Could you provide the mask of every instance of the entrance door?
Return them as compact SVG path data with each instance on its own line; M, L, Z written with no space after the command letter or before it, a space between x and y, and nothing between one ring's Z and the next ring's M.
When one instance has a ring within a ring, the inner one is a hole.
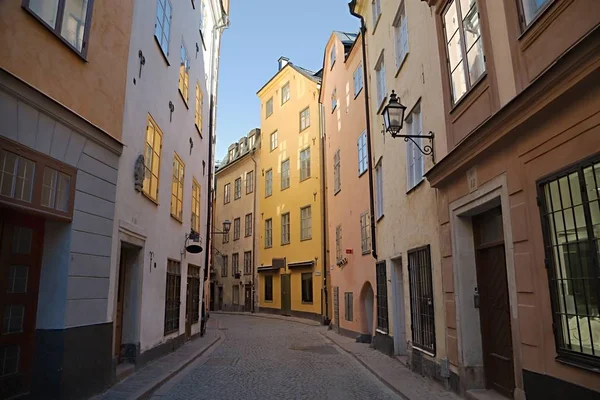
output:
M479 297L481 332L486 386L512 399L515 386L514 377L513 354L505 254L505 248L503 238L502 216L500 208L496 208L473 219L475 239L477 279Z
M281 274L281 309L283 315L291 315L291 293L290 274Z
M192 314L192 305L193 301L192 296L192 278L188 277L187 279L186 296L186 305L185 328L185 340L189 340L191 336Z
M126 249L121 246L121 250L119 268L116 314L115 325L115 341L114 354L120 364L121 360L121 348L123 332L123 317L124 303L125 281L125 274L127 262L126 261L127 257L126 253Z
M245 310L246 312L250 312L252 307L252 296L251 285L245 285Z
M218 288L218 296L219 294L218 301L218 310L222 310L223 306L223 296L224 296L223 292L223 288L224 287L220 286Z
M8 398L28 392L33 352L35 328L43 243L44 219L4 209L0 209L0 319L2 322L0 336L0 398Z

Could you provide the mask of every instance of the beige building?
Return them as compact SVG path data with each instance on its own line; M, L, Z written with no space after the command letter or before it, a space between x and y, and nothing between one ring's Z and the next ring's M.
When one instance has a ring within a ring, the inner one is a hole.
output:
M254 311L256 303L255 276L255 262L257 253L255 223L258 207L256 186L257 172L260 168L259 159L261 136L261 129L253 129L236 143L230 145L226 156L216 169L215 176L216 195L215 200L215 225L213 237L213 270L211 274L211 302L214 310L233 311ZM231 221L229 233L221 233L224 221Z
M418 1L376 0L372 1L361 0L350 2L351 12L362 18L365 34L368 71L367 89L370 124L367 133L370 139L369 171L372 175L374 200L371 223L375 225L375 238L372 255L376 258L376 284L377 318L374 346L388 354L407 356L407 362L412 369L442 382L448 379L448 370L444 323L444 303L441 280L440 248L437 224L436 194L424 177L426 171L434 165L435 159L446 152L444 109L440 99L442 95L440 66L437 39L432 32L435 28L435 19L426 3ZM382 110L388 102L393 91L407 108L400 135L426 135L435 132L435 141L417 138L406 140L394 138L383 128ZM428 145L432 145L433 154L426 154Z

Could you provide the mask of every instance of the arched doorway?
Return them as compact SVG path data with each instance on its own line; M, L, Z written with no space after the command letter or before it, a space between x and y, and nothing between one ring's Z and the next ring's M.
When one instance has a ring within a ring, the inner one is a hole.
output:
M370 282L365 282L361 290L360 295L360 301L361 311L363 316L362 320L361 333L367 334L372 337L374 334L374 292Z

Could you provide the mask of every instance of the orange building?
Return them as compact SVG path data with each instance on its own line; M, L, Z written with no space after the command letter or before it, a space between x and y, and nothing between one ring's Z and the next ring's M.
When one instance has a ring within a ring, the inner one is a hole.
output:
M354 337L359 335L369 342L374 334L374 310L375 260L371 255L372 221L368 194L370 189L367 144L365 102L363 86L363 70L362 35L334 31L325 48L322 86L320 101L324 110L327 213L328 246L329 250L328 277L328 286L331 290L332 320L336 332Z

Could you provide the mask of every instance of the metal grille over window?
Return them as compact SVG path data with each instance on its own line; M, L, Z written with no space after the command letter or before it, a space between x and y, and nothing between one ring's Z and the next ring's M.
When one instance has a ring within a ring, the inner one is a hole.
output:
M377 291L376 295L377 303L377 329L378 329L386 333L388 332L388 315L387 292L387 276L386 265L385 261L376 264L376 281Z
M180 304L181 304L180 298L181 288L181 268L180 263L172 260L168 260L167 265L166 293L165 300L165 310L164 333L166 335L170 333L178 331L179 327Z
M544 232L544 241L546 252L546 265L548 270L557 348L560 357L595 365L600 365L600 220L600 161L584 164L560 173L540 183L540 203Z
M435 328L432 277L432 271L430 249L430 245L421 248L408 251L408 265L410 288L411 318L412 334L413 347L419 348L430 353L435 354L436 349L435 342Z

